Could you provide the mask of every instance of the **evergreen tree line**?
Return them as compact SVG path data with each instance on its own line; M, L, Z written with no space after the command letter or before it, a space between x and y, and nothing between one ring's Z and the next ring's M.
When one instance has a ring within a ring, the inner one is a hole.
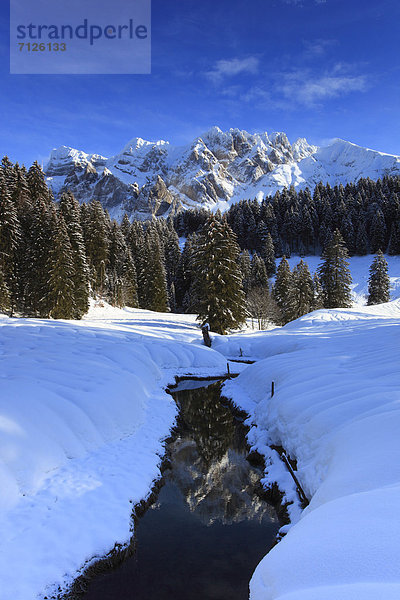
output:
M208 218L199 233L188 237L182 256L184 260L187 287L185 291L184 302L187 312L195 312L203 325L208 323L212 331L222 333L242 325L248 316L257 320L260 330L269 322L282 325L314 310L321 308L346 308L351 306L351 276L347 259L349 255L340 231L336 229L323 250L321 264L312 278L307 264L301 259L292 272L285 255L276 270L275 261L266 251L263 258L255 252L251 259L247 249L241 253L236 236L225 218L217 214ZM376 304L389 301L389 280L386 261L380 249L370 269L368 304ZM274 284L270 286L269 277L277 271Z
M69 191L63 194L57 204L45 182L44 174L36 162L27 170L17 164L13 165L5 156L0 167L0 310L29 316L61 318L81 318L88 310L90 295L104 298L116 306L129 306L161 311L176 310L174 284L180 257L179 241L171 221L135 222L131 224L125 215L121 225L112 220L98 201L80 205Z
M283 325L308 313L321 308L347 308L352 306L351 293L352 280L347 259L349 255L342 236L337 229L322 252L321 263L312 278L307 263L301 259L292 272L285 255L281 260L276 272L274 285L270 288L266 280L257 284L250 279L250 289L247 294L249 314L258 318L260 324L260 315L264 315L261 324L265 325L267 321ZM390 301L390 284L387 262L379 249L370 268L367 304L372 305Z
M231 214L211 216L198 210L198 215L208 215L201 228L189 235L181 253L177 233L172 219L130 223L126 214L120 225L110 217L98 201L80 205L68 191L55 203L40 166L36 163L28 170L4 158L0 170L0 309L29 316L61 318L80 318L87 312L90 295L104 298L115 306L139 307L156 311L195 312L202 323L208 322L212 330L223 333L242 324L248 315L257 319L260 327L268 320L277 323L285 323L317 308L346 306L350 304L350 277L346 264L347 250L339 230L335 231L325 245L323 264L312 279L307 266L302 259L292 273L285 257L276 271L275 257L276 251L271 231L267 231L251 256L246 248L242 253L238 238L230 225ZM385 287L384 258L381 254L376 257L381 268L372 283L371 303L386 301L382 291ZM276 273L275 287L270 288L269 279ZM327 264L334 264L329 271Z
M276 257L290 257L293 253L302 256L309 254L319 254L336 230L340 231L350 255L365 255L369 253L375 254L379 249L391 255L400 254L400 177L386 176L376 182L369 179L361 179L357 182L333 187L319 183L312 194L308 188L297 192L294 187L280 191L260 203L256 200L245 200L233 205L226 213L227 221L236 235L240 248L261 254L265 245L268 234L271 236ZM209 213L206 209L197 209L177 214L174 220L175 227L179 236L186 236L199 230L207 220Z

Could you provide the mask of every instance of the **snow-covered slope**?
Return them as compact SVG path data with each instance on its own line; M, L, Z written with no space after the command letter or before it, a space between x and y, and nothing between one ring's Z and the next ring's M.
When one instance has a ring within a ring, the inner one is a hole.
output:
M64 146L53 151L45 170L49 184L57 196L63 188L70 188L81 202L96 197L117 219L125 212L140 217L171 214L179 207L204 206L213 209L225 209L234 202L244 198L263 198L293 184L296 188L313 187L320 181L333 185L356 181L361 177L376 179L387 174L400 175L400 157L363 148L349 142L337 139L325 147L311 146L303 137L291 144L284 133L250 133L236 129L223 132L215 126L186 146L175 147L164 141L150 142L135 137L116 155L108 159L98 155L90 155Z
M298 461L300 478L312 502L302 516L298 504L291 509L294 525L287 536L260 565L252 582L252 600L363 600L400 598L399 550L400 462L399 356L400 300L386 305L348 310L319 311L278 330L214 337L212 349L205 348L193 315L177 315L95 306L82 322L0 318L0 600L34 600L52 589L51 585L70 581L86 561L109 552L115 542L125 543L131 535L131 505L147 496L158 469L165 439L176 414L176 408L162 388L178 374L220 375L226 371L226 357L243 355L258 358L256 365L230 364L243 374L225 391L250 413L253 424L250 440L271 460L268 477L279 482L290 500L295 498L295 490L279 459L268 451L267 442L282 443ZM352 266L353 277L364 278L371 257L360 257ZM393 284L400 282L400 263L395 256L388 262ZM277 384L273 403L268 398L271 380ZM357 282L359 293L366 285Z
M290 499L294 497L293 483L283 470L276 453L268 449L269 444L282 445L297 462L298 477L311 503L301 514L295 506L291 511L294 523L287 535L259 564L251 581L251 600L392 600L400 598L400 520L399 516L400 498L400 385L399 362L400 300L384 305L350 309L317 311L282 328L253 337L233 336L230 341L220 340L216 348L231 352L236 338L244 353L258 356L260 360L246 369L237 379L225 384L224 392L251 414L250 442L267 458L267 480L278 480ZM270 399L271 380L275 382L275 395Z
M48 585L70 581L84 563L95 556L102 556L113 548L115 542L126 543L131 535L131 512L133 504L148 496L153 481L159 474L160 457L163 453L162 439L167 437L176 414L176 405L162 387L174 380L174 374L224 374L227 361L220 355L200 345L202 337L191 316L178 317L136 310L120 310L107 307L92 309L84 322L0 318L0 596L1 600L34 600L40 593L43 598Z

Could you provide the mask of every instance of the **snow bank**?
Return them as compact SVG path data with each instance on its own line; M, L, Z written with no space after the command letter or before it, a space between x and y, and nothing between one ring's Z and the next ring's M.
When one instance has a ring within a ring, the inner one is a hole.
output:
M295 504L290 511L293 525L284 539L261 561L251 581L251 600L356 600L400 598L400 574L398 560L400 553L400 521L398 513L400 504L400 344L400 300L384 305L351 309L316 311L282 328L254 336L233 336L228 340L218 342L222 351L240 346L247 354L264 358L245 369L238 378L225 384L224 393L250 413L253 425L250 434L251 443L267 457L267 480L277 480L291 501L294 497L294 487L274 453L267 448L269 444L282 445L297 462L299 479L311 503L302 513ZM271 380L275 381L275 396L270 398Z
M200 344L201 335L192 318L130 310L120 310L105 306L92 308L86 321L76 322L0 318L0 590L0 600L30 600L45 592L48 585L71 581L84 562L111 550L115 542L125 543L131 537L131 505L146 497L159 471L160 457L163 453L163 440L168 434L176 414L175 404L163 388L178 374L223 374L226 368L226 359Z

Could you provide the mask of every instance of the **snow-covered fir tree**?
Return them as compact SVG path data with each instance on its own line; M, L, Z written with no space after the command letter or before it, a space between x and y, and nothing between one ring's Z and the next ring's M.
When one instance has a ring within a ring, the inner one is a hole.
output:
M212 215L202 229L197 242L193 260L193 270L198 320L203 324L208 322L211 330L224 335L228 329L239 327L245 321L246 313L245 297L242 286L242 276L238 263L239 249L235 235L225 220L220 221Z
M15 204L12 200L6 184L6 178L0 170L0 266L9 295L10 305L11 310L19 304L18 263L20 256L18 252L21 239L21 232Z
M36 160L29 169L27 175L27 181L31 197L33 202L44 201L48 205L50 205L53 199L52 194L46 183L44 174L40 166Z
M39 199L35 201L31 229L31 237L29 246L27 252L28 253L27 262L30 267L29 277L27 279L25 293L25 310L31 315L45 317L49 314L47 301L48 283L48 268L50 252L52 252L55 229L56 217L52 206L48 204L46 200Z
M281 323L284 324L291 320L292 311L290 310L290 306L292 283L292 275L289 264L285 256L283 256L277 269L275 284L273 290L273 296L281 312Z
M313 281L307 264L302 259L293 269L289 294L286 311L286 318L292 320L296 319L312 311L314 307L314 290Z
M243 289L246 295L250 288L251 270L251 264L250 255L248 250L244 250L240 255L238 261L242 276Z
M379 250L370 268L370 274L368 284L368 297L367 304L372 305L389 302L390 300L390 281L388 273L388 264L381 250Z
M176 297L175 288L180 255L179 239L171 221L170 220L164 233L164 258L167 282L169 306L170 310L174 312L176 309Z
M103 294L106 283L106 273L108 261L110 223L108 217L99 201L93 200L87 207L86 220L84 227L86 251L91 271L91 280L92 288L95 293Z
M194 252L197 242L197 234L190 234L187 238L182 252L179 261L176 275L175 296L177 308L185 312L191 312L192 298L194 302L193 277L193 258Z
M47 263L47 270L49 274L45 299L46 315L56 319L73 319L76 315L76 310L74 294L74 271L72 247L69 238L66 225L63 217L61 213L56 215L54 207L51 217L53 228L53 243L49 255Z
M268 287L268 278L265 263L260 256L255 252L251 261L249 289L256 288L263 288Z
M149 226L145 234L145 261L142 268L141 280L142 290L142 294L145 299L145 308L159 312L168 312L168 296L166 275L162 253L162 249L157 229L153 226Z
M10 301L10 296L8 288L2 271L0 267L0 311L3 312L8 312L10 309L11 304Z
M381 209L378 208L372 220L370 231L371 247L371 251L375 254L379 249L385 251L387 246L386 233L387 230L384 215Z
M368 241L366 229L365 225L363 221L361 221L358 227L356 236L355 247L355 254L362 256L368 254Z
M313 301L312 310L316 310L321 309L324 307L323 298L323 292L319 277L317 272L316 272L313 277Z
M400 254L400 232L399 223L393 222L391 229L388 247L387 253L391 256Z
M131 254L121 229L116 221L112 221L110 229L108 263L108 293L110 300L113 305L121 307L125 306L138 307L137 285L137 281L135 265Z
M352 303L351 296L351 275L349 270L348 253L343 239L339 231L335 230L334 234L322 253L323 263L319 266L317 270L323 292L324 308L344 308L351 307Z
M261 251L261 255L264 261L266 269L267 276L271 277L275 274L276 270L275 251L274 245L272 237L270 233L268 233Z
M80 318L88 311L89 305L89 268L86 256L79 204L70 192L66 192L61 197L59 205L59 209L65 223L72 251L72 258L74 270L73 280L73 284L75 311L75 318Z

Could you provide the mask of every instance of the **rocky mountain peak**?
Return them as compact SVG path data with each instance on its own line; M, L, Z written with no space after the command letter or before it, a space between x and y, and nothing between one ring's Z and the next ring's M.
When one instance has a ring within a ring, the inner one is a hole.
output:
M45 170L48 182L57 198L64 189L70 189L81 202L96 198L119 220L125 212L137 218L167 215L182 209L199 206L223 210L243 198L263 198L285 187L312 188L320 181L333 185L355 181L362 177L379 178L384 174L400 174L400 157L370 150L337 138L322 148L309 144L305 138L299 138L292 145L284 132L254 133L232 128L224 132L218 127L213 127L184 146L173 146L163 140L147 141L139 137L132 138L118 154L109 158L96 154L90 154L65 146L53 150Z

